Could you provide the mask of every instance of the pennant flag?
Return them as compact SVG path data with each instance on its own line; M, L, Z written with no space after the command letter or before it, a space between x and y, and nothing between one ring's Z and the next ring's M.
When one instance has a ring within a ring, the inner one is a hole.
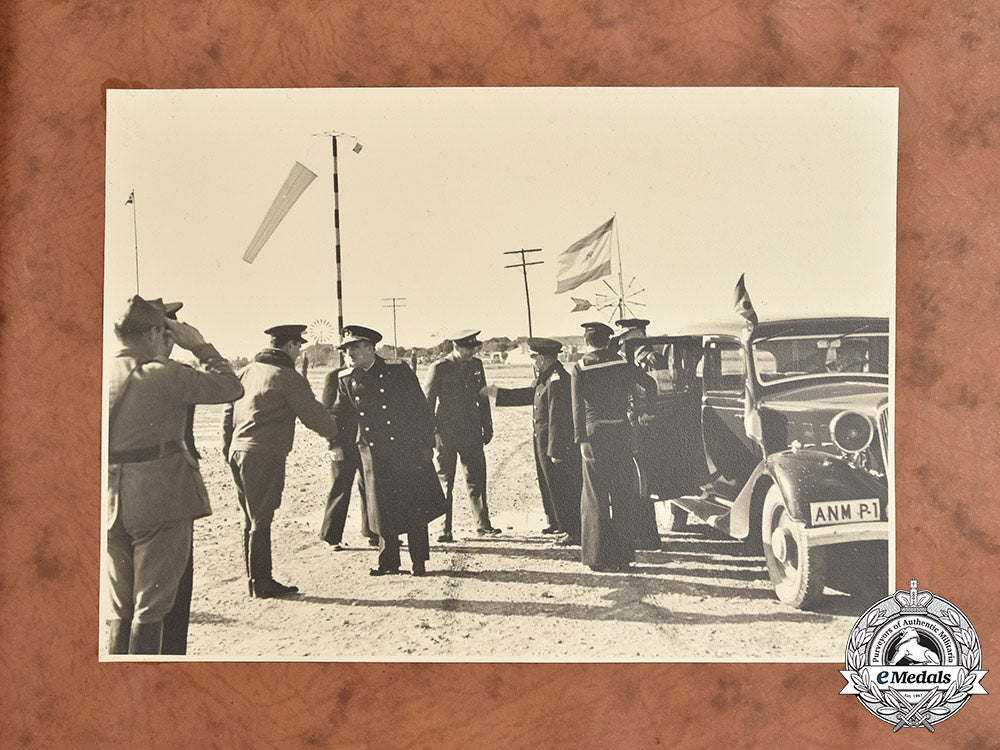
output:
M251 264L263 246L293 205L312 181L316 178L316 174L300 163L296 161L284 183L262 221L255 235L243 255L243 260Z
M746 319L752 327L756 327L758 322L758 318L748 294L745 284L744 274L741 274L735 288L735 298L734 311Z
M557 258L558 266L556 277L557 281L556 295L576 288L584 283L610 275L612 271L611 248L611 233L614 217L572 245Z
M125 205L134 204L134 191L135 190L131 191L129 196L125 204Z
M573 312L584 311L590 309L593 305L589 300L577 298L571 296L571 299L574 303L574 308L570 311Z

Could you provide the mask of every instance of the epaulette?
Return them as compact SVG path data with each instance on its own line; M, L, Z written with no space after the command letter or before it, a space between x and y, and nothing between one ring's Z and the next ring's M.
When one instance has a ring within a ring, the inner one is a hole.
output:
M557 371L552 374L550 378L550 382L554 382L560 380L560 376L558 372Z

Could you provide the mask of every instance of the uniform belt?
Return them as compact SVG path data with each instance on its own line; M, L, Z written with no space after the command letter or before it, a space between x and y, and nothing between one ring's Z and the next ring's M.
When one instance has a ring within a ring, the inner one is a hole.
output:
M171 440L156 446L111 452L109 456L109 464L138 463L159 459L180 452L183 448L183 442L179 440Z

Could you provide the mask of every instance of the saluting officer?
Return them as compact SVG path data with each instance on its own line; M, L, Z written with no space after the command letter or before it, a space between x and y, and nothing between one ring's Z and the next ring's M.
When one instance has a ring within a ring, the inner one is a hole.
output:
M630 524L632 440L628 415L629 401L639 384L642 373L636 366L625 361L607 347L613 330L601 322L583 323L585 343L590 350L572 367L571 378L575 441L579 443L582 460L581 525L582 561L593 570L602 572L627 570L634 559L634 550Z
M556 543L562 545L580 545L580 506L581 478L580 457L574 438L570 377L557 357L563 346L558 340L532 337L528 339L528 346L532 350L536 373L535 383L531 387L509 389L492 387L498 407L509 406L533 405L533 439L536 470L544 508L550 527L561 530L564 534Z
M163 300L145 300L137 295L131 298L113 328L123 347L108 364L109 382L107 521L107 577L113 617L109 623L109 654L161 654L164 618L173 606L178 585L190 560L193 520L211 514L208 496L194 456L190 454L184 440L190 405L201 403L222 403L242 395L242 388L228 361L192 326L168 318ZM202 368L197 370L167 358L174 343L196 356ZM180 303L169 304L175 312Z
M258 598L278 597L296 593L299 588L274 581L272 572L271 529L274 514L280 505L285 477L286 458L293 445L296 417L308 428L329 439L337 436L336 422L314 395L307 380L295 368L295 361L305 340L302 335L307 325L277 325L264 331L270 338L270 347L264 349L238 374L245 392L243 397L227 406L223 420L223 451L229 463L237 489L239 503L244 512L244 553L250 596Z
M432 465L434 430L430 410L415 374L403 363L388 363L375 353L375 346L382 337L378 332L366 327L353 325L344 327L339 348L346 351L350 366L340 373L337 394L332 410L336 419L358 425L353 435L343 434L337 443L355 440L361 461L370 529L380 537L378 567L369 571L372 576L400 574L399 535L405 532L414 575L424 575L429 557L428 523L445 513L445 499Z
M633 539L637 549L650 550L661 550L661 542L653 503L644 498L639 498L637 503L632 505L631 520ZM621 347L621 354L625 357L625 342L630 339L646 338L649 320L637 318L616 320L616 325L624 329L616 337ZM639 417L640 410L637 406L638 394L633 394L629 411L630 421L635 432L636 453L644 453L648 444L648 428ZM660 358L653 348L640 343L633 353L632 360L643 372L647 374L660 368ZM642 378L641 387L648 395L656 395L656 382L649 376Z
M480 331L465 330L451 334L447 339L453 342L453 351L445 357L432 363L425 378L424 390L434 417L437 453L437 470L447 503L443 532L438 538L439 542L452 542L453 495L457 458L461 459L465 474L468 493L478 535L498 535L502 530L492 527L487 504L487 474L484 447L493 437L493 428L489 400L480 392L487 386L483 364L474 354L483 346L477 337Z

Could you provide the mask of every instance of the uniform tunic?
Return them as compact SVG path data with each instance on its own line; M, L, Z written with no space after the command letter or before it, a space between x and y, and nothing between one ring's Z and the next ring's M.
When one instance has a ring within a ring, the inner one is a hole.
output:
M468 495L477 530L484 531L492 528L489 516L486 491L487 481L486 461L483 446L492 439L493 429L489 400L479 393L487 384L482 360L474 357L466 363L454 352L430 365L424 384L424 390L434 417L437 452L437 472L448 503L443 532L450 535L452 530L452 501L457 461L460 457L465 472Z
M428 405L415 374L405 364L390 364L378 356L371 367L366 371L359 368L347 369L340 373L337 394L332 409L334 417L348 425L353 421L357 426L354 438L361 460L370 530L381 537L384 555L380 555L380 567L393 568L392 551L395 542L395 566L398 567L398 534L410 534L409 551L414 562L428 560L427 523L445 512L444 498L431 463L422 457L434 447L433 423ZM348 441L352 436L345 434L338 438L337 445Z
M538 375L532 387L497 390L496 403L498 407L528 405L533 405L533 441L537 476L545 510L549 523L565 532L574 540L580 537L580 456L574 440L570 378L561 363L557 362Z
M189 406L198 403L223 403L241 395L243 390L229 363L208 343L192 349L203 369L198 370L166 358L148 359L131 349L120 350L109 366L110 405L107 504L108 566L112 610L117 620L141 623L160 622L172 606L177 586L190 555L192 520L212 513L197 461L183 444Z
M574 365L571 377L575 440L583 445L581 511L582 562L593 567L620 567L634 560L631 514L632 438L628 415L629 403L643 377L640 370L607 349L587 353Z

